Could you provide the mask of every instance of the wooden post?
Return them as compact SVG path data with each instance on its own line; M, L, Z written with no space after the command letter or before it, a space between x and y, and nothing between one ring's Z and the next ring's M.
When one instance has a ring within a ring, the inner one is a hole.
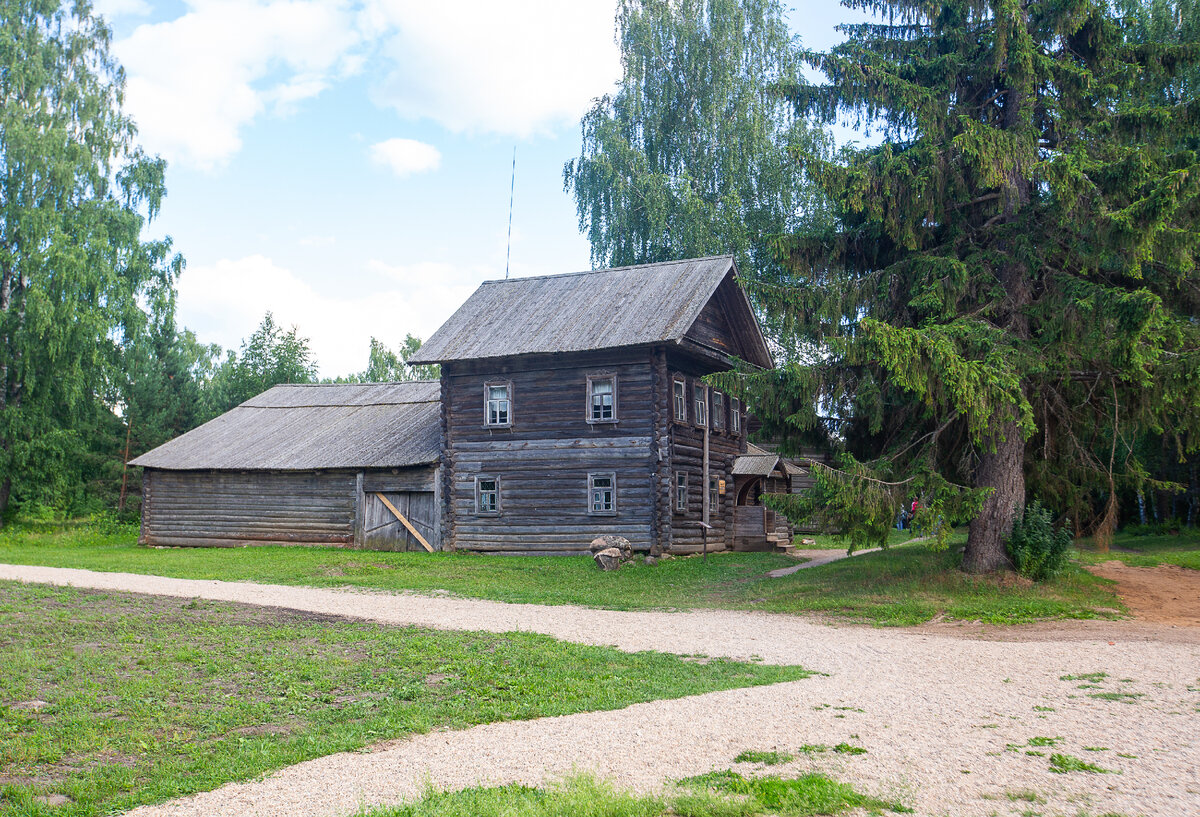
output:
M711 526L710 511L710 488L709 484L710 474L710 431L707 416L703 432L702 486L702 520L705 526ZM708 412L708 390L706 386L705 391L706 416Z
M354 504L353 539L353 548L360 549L365 546L365 515L364 472L360 470L356 475L356 483Z
M127 435L125 443L123 463L122 480L118 506L118 512L124 512L127 493L127 476L132 422L131 424L131 417L127 417Z

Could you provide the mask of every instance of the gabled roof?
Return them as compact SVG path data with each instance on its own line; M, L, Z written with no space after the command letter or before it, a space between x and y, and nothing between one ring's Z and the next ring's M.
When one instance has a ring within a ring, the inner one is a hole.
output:
M699 315L727 279L730 283L723 291L725 309L733 313L731 323L741 327L739 338L743 358L759 366L771 367L771 357L749 302L736 281L736 268L732 256L718 256L586 272L485 282L410 359L409 363L430 363L542 353L573 352L666 343L682 343Z
M747 452L735 458L732 467L732 474L739 475L769 476L779 466L780 460L779 456L752 443L747 443Z
M775 452L766 447L760 446L753 443L747 443L747 451L733 459L732 474L742 476L768 476L777 470L788 476L803 476L807 474L807 470L786 459L782 458Z
M294 470L402 467L436 462L440 455L440 387L438 382L421 381L383 384L278 385L209 422L134 459L131 465L174 470Z

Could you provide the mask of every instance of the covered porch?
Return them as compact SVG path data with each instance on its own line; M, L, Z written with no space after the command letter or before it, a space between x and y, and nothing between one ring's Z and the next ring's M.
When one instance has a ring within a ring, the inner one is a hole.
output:
M732 470L735 499L732 549L736 551L766 551L790 548L794 534L793 527L785 516L767 507L761 500L765 494L786 494L792 492L792 471L802 471L776 455L750 443L746 454L736 457Z

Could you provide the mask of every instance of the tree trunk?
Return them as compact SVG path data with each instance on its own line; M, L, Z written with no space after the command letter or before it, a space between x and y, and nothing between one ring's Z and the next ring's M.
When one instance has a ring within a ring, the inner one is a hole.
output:
M979 514L970 524L967 544L962 565L963 570L970 573L982 573L1007 568L1010 563L1003 544L1011 533L1014 521L1023 511L1025 498L1024 457L1024 438L1014 417L999 427L1004 439L997 440L994 452L983 453L975 472L974 487L992 489Z
M0 527L4 527L4 522L10 499L11 493L12 483L10 478L0 479Z

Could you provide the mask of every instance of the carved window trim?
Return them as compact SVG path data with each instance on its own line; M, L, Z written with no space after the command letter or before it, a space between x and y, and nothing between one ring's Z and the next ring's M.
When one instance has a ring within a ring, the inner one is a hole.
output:
M514 389L511 380L485 381L483 388L483 427L488 428L512 428L513 422ZM490 391L494 388L506 388L507 398L493 398ZM495 413L497 417L504 417L503 421L492 422L493 412L493 403L497 404Z
M588 483L587 506L589 515L598 516L615 516L617 512L617 481L615 472L595 472L588 474ZM607 487L600 483L607 480ZM604 496L607 492L607 507Z
M674 493L674 512L678 514L687 513L688 509L688 475L686 471L676 471L674 475L674 481L673 485Z
M709 418L709 402L708 387L700 381L695 381L693 390L695 422L695 426L703 428L708 426Z
M476 516L499 516L502 511L502 497L501 478L497 475L490 475L484 474L475 476L474 485L474 511ZM493 486L490 490L484 486L490 482ZM486 498L489 494L493 495L489 503Z
M687 398L687 383L685 379L680 377L676 377L672 379L673 417L674 421L678 423L688 423Z
M588 423L593 425L608 424L615 424L619 422L618 376L614 373L597 373L587 375L587 383L585 413L585 418ZM594 388L595 384L607 381L611 382L611 404L609 417L597 417L595 411L596 407Z

